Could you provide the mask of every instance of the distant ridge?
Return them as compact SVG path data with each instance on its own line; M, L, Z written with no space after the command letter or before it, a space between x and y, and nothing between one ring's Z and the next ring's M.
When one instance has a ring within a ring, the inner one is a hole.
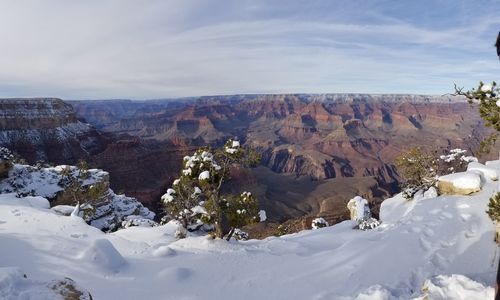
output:
M216 95L210 95L186 97L170 98L140 99L97 99L75 100L70 99L66 100L74 103L91 101L100 102L122 102L137 103L148 102L153 103L176 102L195 102L201 100L209 100L232 101L259 99L267 98L276 100L280 98L284 99L287 97L296 97L307 102L316 101L328 101L349 102L357 100L366 101L380 101L391 102L406 101L414 103L427 102L466 102L465 98L461 96L455 96L450 94L446 95L433 95L411 94L381 94L359 93L274 93L264 94L238 94Z

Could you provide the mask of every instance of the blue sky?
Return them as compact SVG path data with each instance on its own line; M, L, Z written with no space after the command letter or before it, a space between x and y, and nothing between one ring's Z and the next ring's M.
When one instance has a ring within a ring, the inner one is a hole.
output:
M162 1L106 0L68 1L64 0L29 1L25 0L2 0L0 7L0 97L56 96L65 99L129 98L140 99L225 94L258 93L397 93L442 94L452 92L454 83L471 88L479 81L499 80L500 66L493 45L500 28L500 1L438 1L334 0L326 1L194 0Z

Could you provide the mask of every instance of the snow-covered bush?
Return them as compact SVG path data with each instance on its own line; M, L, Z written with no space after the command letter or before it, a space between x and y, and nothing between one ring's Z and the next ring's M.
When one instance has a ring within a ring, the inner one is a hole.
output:
M9 161L13 159L14 157L12 153L9 149L4 147L0 147L0 161L9 160Z
M215 230L215 235L221 238L225 236L229 240L234 233L235 229L251 223L259 221L257 200L248 192L243 192L239 196L229 195L222 195L221 190L223 183L229 179L231 166L235 165L248 166L255 165L258 161L254 152L243 148L239 142L229 139L222 148L215 151L205 148L199 149L191 156L183 157L183 168L180 173L180 177L174 181L172 185L161 198L167 216L163 222L175 219L186 229L192 231L200 229L205 224L212 225ZM222 223L227 223L230 228L224 228Z
M234 237L238 240L248 240L249 238L249 234L246 232L238 228L234 230Z
M477 162L477 158L467 155L467 150L457 148L446 151L439 155L437 150L432 151L428 151L420 147L415 147L401 154L396 158L395 163L402 180L401 185L403 197L408 200L412 200L417 193L429 190L432 187L436 186L437 180L439 176L446 175L452 173L465 171L469 162Z
M438 171L438 175L443 175L458 172L465 171L469 162L476 162L479 160L475 157L466 155L467 150L456 148L457 149L452 149L447 153L442 154L439 158Z
M361 230L368 230L373 229L379 226L381 222L376 219L371 217L368 218L364 219L359 222L357 227Z
M328 222L324 219L324 218L321 217L313 219L311 225L312 229L317 229L329 226Z
M484 120L487 127L491 127L497 131L497 133L493 133L482 141L481 140L480 152L488 153L499 137L500 125L500 88L494 80L490 85L481 81L477 88L473 88L468 91L464 91L463 88L459 88L455 85L455 95L465 96L471 105L474 103L479 105L478 109L481 117Z
M143 227L153 227L158 225L156 222L150 219L144 218L143 216L137 215L129 215L131 216L126 216L124 221L122 221L121 226L124 228L132 227L136 226Z

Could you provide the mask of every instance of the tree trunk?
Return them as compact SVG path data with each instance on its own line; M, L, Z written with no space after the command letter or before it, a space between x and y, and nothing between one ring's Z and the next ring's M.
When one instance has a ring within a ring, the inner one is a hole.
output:
M233 226L228 234L227 238L225 239L228 241L230 241L231 238L234 233L235 229Z
M224 236L223 228L221 223L222 222L219 221L215 222L216 236L222 239ZM219 217L218 219L220 219Z

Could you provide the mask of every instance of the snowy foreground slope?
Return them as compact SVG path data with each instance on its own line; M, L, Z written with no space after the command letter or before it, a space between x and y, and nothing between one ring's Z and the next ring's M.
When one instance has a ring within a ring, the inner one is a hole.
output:
M398 196L384 201L381 211L382 226L370 231L353 230L351 220L330 227L259 241L229 242L198 237L191 237L176 241L173 236L176 228L173 224L149 228L133 227L108 234L88 225L80 218L57 215L49 209L46 200L40 197L16 198L14 194L0 195L0 299L54 299L48 283L70 277L81 288L90 292L95 299L410 299L427 296L431 299L493 299L493 288L498 262L497 245L493 242L494 226L485 212L488 200L498 186L498 182L486 180L481 191L470 196L442 196L435 198L407 201ZM425 281L426 292L421 291Z

